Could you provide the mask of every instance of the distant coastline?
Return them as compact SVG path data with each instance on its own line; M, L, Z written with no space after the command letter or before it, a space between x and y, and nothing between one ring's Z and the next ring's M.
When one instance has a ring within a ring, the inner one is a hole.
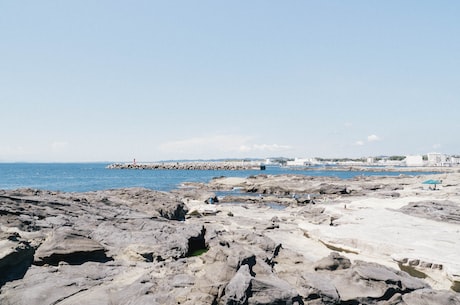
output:
M122 169L145 170L264 170L268 166L278 167L281 165L267 165L259 161L173 161L163 162L141 163L113 163L108 165L106 169ZM280 166L295 171L340 171L385 172L428 172L433 173L460 172L460 167L419 166L396 166L392 165L382 166L356 165L358 164L348 165L343 165L325 165L303 166Z
M337 166L327 166L305 167L301 167L297 170L306 171L352 171L375 172L414 172L435 173L460 172L460 168L456 167L420 167L398 166L361 166L355 165L351 166L343 165ZM292 168L293 170L296 168Z

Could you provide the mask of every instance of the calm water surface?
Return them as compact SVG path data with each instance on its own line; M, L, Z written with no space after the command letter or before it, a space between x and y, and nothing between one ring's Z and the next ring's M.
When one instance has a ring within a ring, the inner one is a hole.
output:
M28 188L75 192L80 192L129 187L143 187L151 189L167 191L178 187L184 182L209 182L212 178L221 176L234 177L247 177L251 175L268 174L300 174L312 176L333 176L341 178L349 178L359 175L398 175L402 174L413 175L428 174L430 173L398 172L372 172L350 171L323 171L319 170L309 171L294 170L287 168L269 167L264 171L255 170L251 171L234 171L176 170L112 170L106 169L107 163L0 163L0 189L7 189Z

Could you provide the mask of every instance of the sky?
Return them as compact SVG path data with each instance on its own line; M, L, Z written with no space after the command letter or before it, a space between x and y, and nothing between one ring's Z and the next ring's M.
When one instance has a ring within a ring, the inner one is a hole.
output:
M0 0L0 162L51 162L150 161L180 159L295 157L352 157L423 154L434 152L460 155L460 17L460 1L367 1L300 1L242 0L222 1L119 1L115 0L23 1Z

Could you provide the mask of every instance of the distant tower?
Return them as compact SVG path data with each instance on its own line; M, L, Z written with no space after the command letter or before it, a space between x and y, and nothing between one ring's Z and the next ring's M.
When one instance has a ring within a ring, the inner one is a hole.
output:
M133 161L133 165L136 165L136 159L134 157Z

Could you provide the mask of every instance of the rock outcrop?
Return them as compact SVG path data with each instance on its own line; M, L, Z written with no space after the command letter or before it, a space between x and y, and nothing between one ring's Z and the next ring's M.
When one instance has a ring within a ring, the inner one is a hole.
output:
M400 211L410 215L429 219L457 224L460 224L460 204L446 200L441 201L427 201L413 202L401 208Z
M135 304L212 304L216 305L289 304L295 305L346 304L381 305L460 304L459 293L435 290L423 279L414 277L405 272L375 263L356 259L357 252L332 252L310 232L301 229L296 223L305 222L316 228L339 229L344 224L338 216L329 213L326 204L299 203L285 194L304 194L327 185L325 179L301 179L294 176L292 183L274 188L281 180L267 181L259 177L249 178L254 184L246 182L238 185L265 193L255 201L232 205L220 200L215 194L227 186L213 187L219 180L196 190L179 190L168 193L136 188L83 193L65 193L26 189L0 192L0 304L12 305L39 304L94 304L98 305ZM267 206L278 195L284 199L286 211L280 212ZM338 190L342 196L362 196L361 191L343 192L342 182L337 182L330 190ZM201 213L197 207L221 209L229 213ZM219 204L206 204L206 197L219 199ZM387 191L396 188L383 186L377 189ZM344 188L358 190L356 184ZM267 213L258 219L250 216ZM352 213L348 208L343 207L344 213ZM448 212L448 219L452 219L453 212ZM337 195L336 191L329 191L331 196Z

